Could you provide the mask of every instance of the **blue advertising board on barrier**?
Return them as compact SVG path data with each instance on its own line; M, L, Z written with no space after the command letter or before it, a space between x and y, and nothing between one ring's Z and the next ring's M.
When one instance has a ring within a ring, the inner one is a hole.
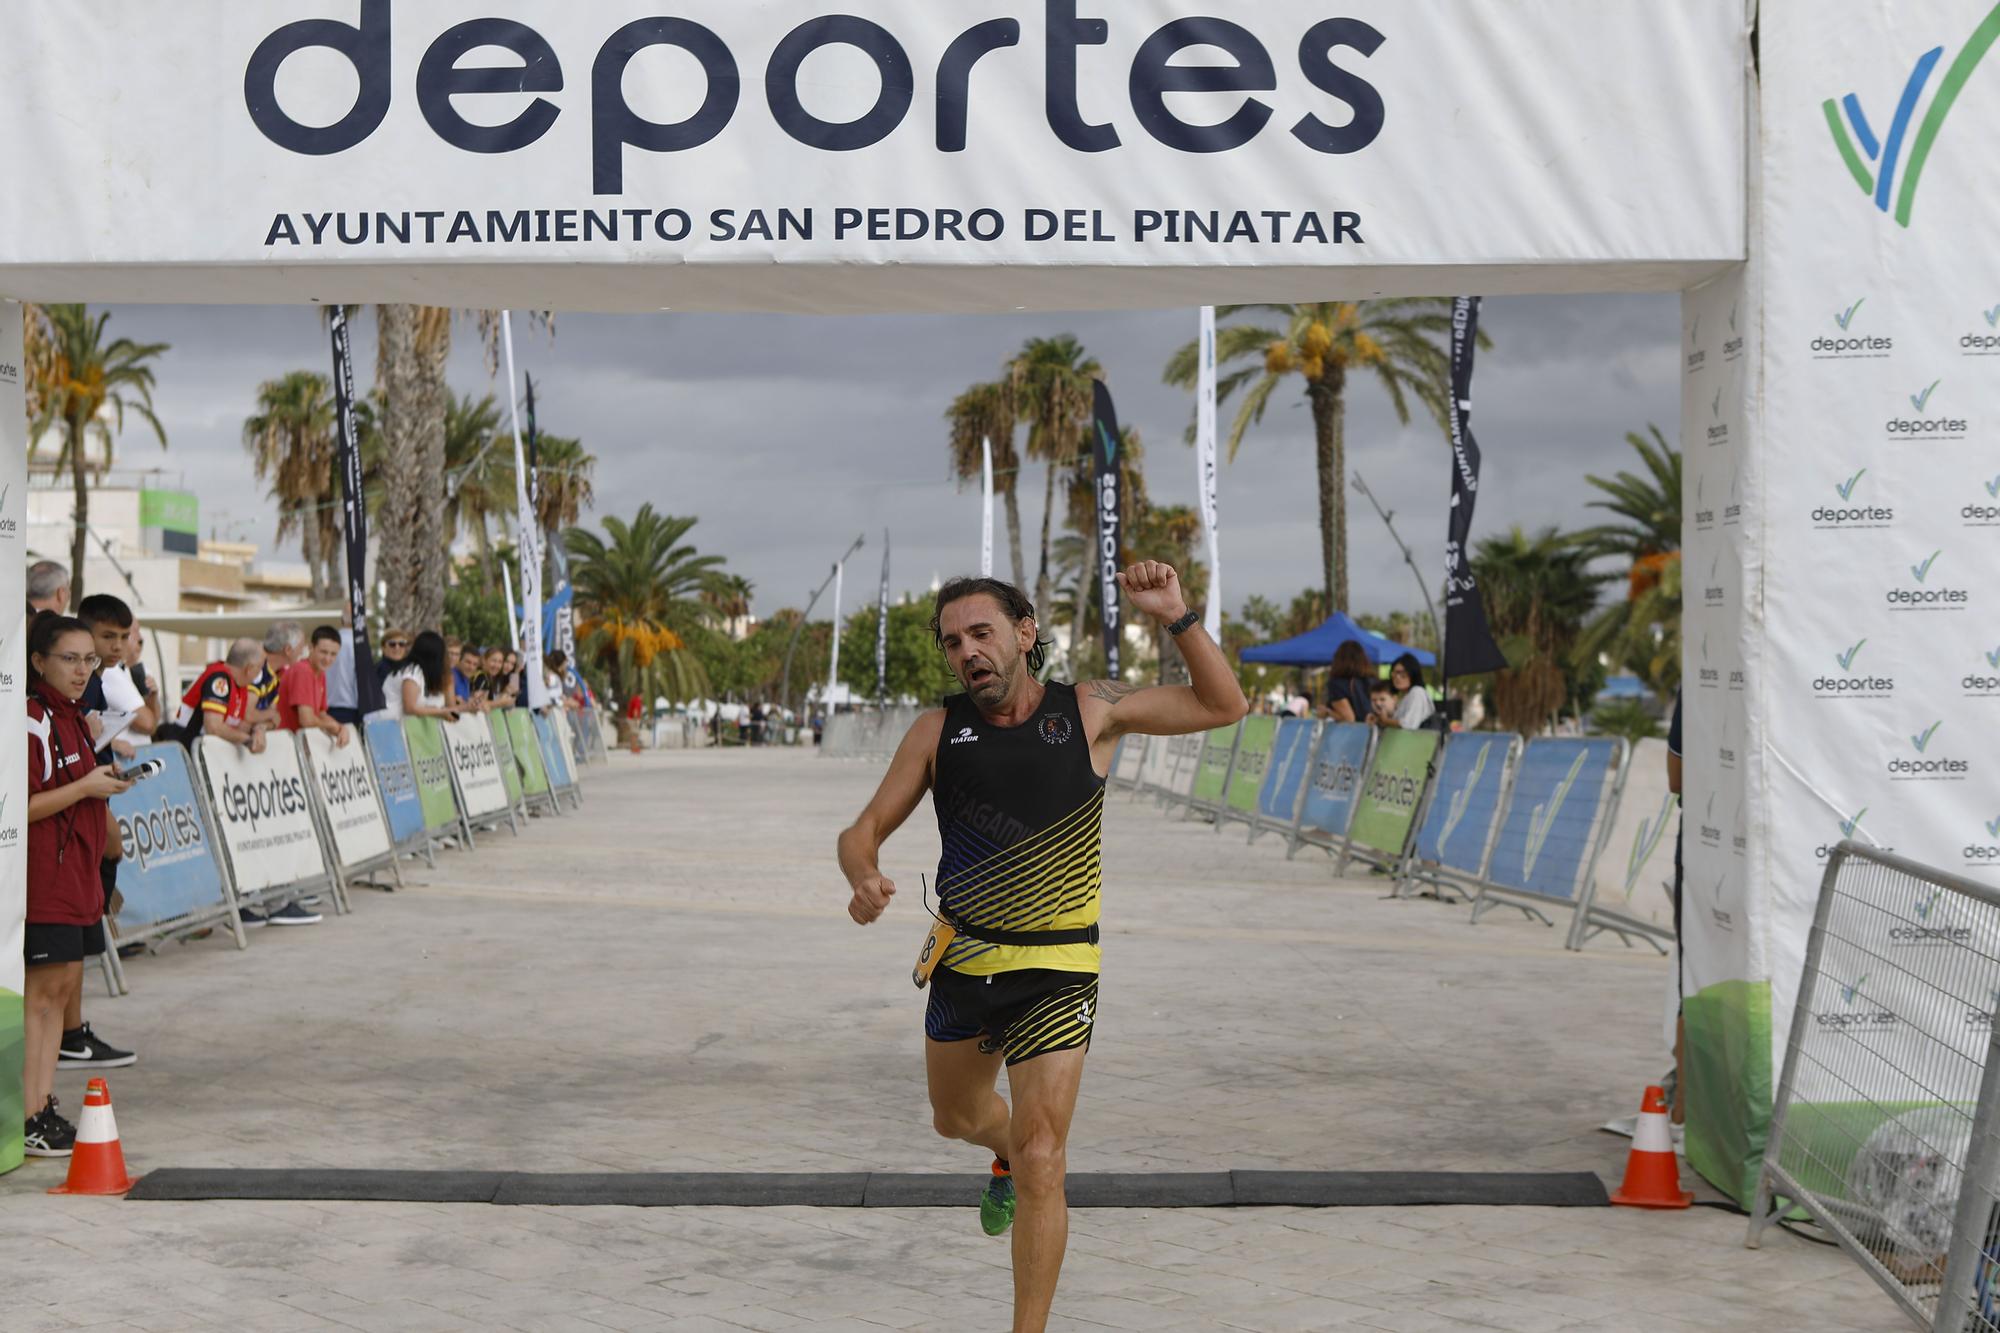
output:
M1298 837L1293 842L1309 839L1321 843L1344 838L1365 770L1373 729L1364 724L1328 723L1323 726L1312 757L1304 803L1300 813Z
M1600 828L1614 794L1623 764L1626 743L1616 738L1572 739L1533 740L1526 746L1519 764L1507 815L1496 841L1486 879L1492 886L1565 902L1575 900L1590 870Z
M1519 739L1511 733L1470 732L1448 735L1436 778L1433 796L1416 839L1417 858L1470 875L1480 875L1504 795L1511 751Z
M109 800L124 850L117 883L123 900L117 921L121 939L128 941L163 932L153 929L166 923L212 919L227 915L228 903L220 860L205 812L197 792L187 751L181 745L168 743L140 747L134 763L157 759L163 769Z
M400 722L387 718L379 718L365 724L365 739L392 842L399 847L425 833L425 822L406 737Z
M551 720L540 712L532 714L533 726L551 785L558 790L566 790L576 786L573 765Z
M1279 721L1272 745L1264 782L1259 792L1257 814L1263 822L1289 826L1296 810L1299 795L1307 774L1312 756L1315 722L1305 718L1287 718Z

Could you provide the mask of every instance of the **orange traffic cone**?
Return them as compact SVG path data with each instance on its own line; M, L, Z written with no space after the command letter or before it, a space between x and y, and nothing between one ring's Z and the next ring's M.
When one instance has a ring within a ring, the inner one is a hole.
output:
M48 1192L52 1194L123 1195L136 1181L128 1176L119 1139L107 1084L101 1077L89 1081L65 1184Z
M1693 1195L1680 1189L1678 1163L1673 1147L1664 1092L1660 1086L1648 1086L1635 1127L1625 1175L1621 1188L1610 1196L1613 1204L1660 1209L1683 1209L1691 1206Z

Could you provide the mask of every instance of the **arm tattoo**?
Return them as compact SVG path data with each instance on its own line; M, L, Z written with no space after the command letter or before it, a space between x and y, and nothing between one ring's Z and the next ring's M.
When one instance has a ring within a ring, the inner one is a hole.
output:
M1096 680L1089 683L1088 688L1093 697L1114 706L1124 698L1143 687L1120 681Z

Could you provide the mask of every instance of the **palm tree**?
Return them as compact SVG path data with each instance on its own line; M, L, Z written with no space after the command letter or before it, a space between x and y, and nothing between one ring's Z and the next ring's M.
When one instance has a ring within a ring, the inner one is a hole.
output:
M270 494L279 504L279 539L299 536L315 602L330 595L337 582L333 566L340 535L340 518L335 480L337 457L336 407L330 380L315 372L299 370L259 385L255 413L242 423L243 444L252 454L257 478L270 484Z
M1039 607L1048 600L1051 528L1057 472L1069 469L1083 452L1094 417L1094 384L1104 372L1073 335L1029 339L1007 367L1022 418L1028 422L1027 456L1047 464L1040 553L1034 600Z
M709 587L702 592L702 599L722 622L723 629L733 638L740 638L746 631L744 623L750 615L755 584L745 576L737 574L718 574Z
M1682 455L1667 442L1657 426L1648 425L1649 436L1630 431L1625 438L1644 463L1645 477L1622 470L1610 481L1593 475L1585 480L1611 498L1590 505L1613 512L1622 522L1597 526L1572 534L1570 539L1587 558L1616 558L1627 567L1628 595L1602 610L1585 628L1575 649L1581 659L1607 655L1620 665L1635 670L1651 687L1666 692L1679 683L1680 570Z
M69 460L74 490L71 563L72 606L83 600L88 531L87 445L94 439L102 443L107 470L116 436L123 430L126 411L131 410L151 427L163 450L168 442L151 400L157 376L152 363L170 348L164 343L141 344L125 338L105 341L109 312L94 315L81 303L42 306L38 351L30 357L30 372L45 376L30 392L41 404L30 439L60 422L63 457Z
M984 461L982 444L991 441L995 490L1003 499L1013 579L1017 587L1025 585L1017 491L1020 461L1014 445L1018 420L1015 386L1011 375L1000 380L972 385L955 399L946 413L953 478L960 482L981 478Z
M1569 669L1575 659L1575 645L1606 576L1589 573L1587 556L1551 526L1531 536L1517 526L1504 536L1485 538L1476 545L1471 564L1486 604L1489 624L1511 666L1496 673L1493 693L1496 717L1501 727L1531 735L1541 732L1576 691Z
M1227 438L1228 455L1232 462L1250 426L1260 422L1282 379L1295 372L1302 376L1314 423L1325 595L1334 609L1349 609L1345 480L1345 399L1350 375L1372 374L1388 395L1400 423L1409 424L1412 397L1442 422L1449 395L1450 298L1418 297L1368 301L1218 307L1218 315L1225 318L1246 310L1268 312L1281 325L1226 325L1217 332L1218 402L1225 402L1247 386ZM1163 373L1166 383L1193 390L1199 380L1199 345L1191 342L1174 354Z
M444 307L386 304L377 306L377 386L380 392L383 459L379 572L388 589L386 614L393 623L417 626L441 625L450 545L446 530L446 416L452 399L444 381L451 348L454 311ZM499 362L500 319L495 311L472 312L492 370ZM536 311L530 324L550 327L548 315ZM350 319L359 307L348 307Z
M683 540L698 519L660 515L648 504L643 504L629 523L612 516L604 520L605 536L575 528L565 535L580 618L577 630L579 655L605 669L619 698L636 691L649 700L661 691L677 701L701 697L709 691L699 657L689 650L683 634L710 620L712 611L701 599L714 585L723 557L701 554Z
M484 586L489 592L500 587L490 526L496 521L504 541L516 503L512 445L499 443L500 413L492 394L475 400L469 394L448 401L445 418L445 471L444 524L446 541L456 541L463 531L470 534Z
M546 533L560 533L575 525L582 512L594 504L594 472L597 460L576 438L541 435L537 444L535 509L539 528Z

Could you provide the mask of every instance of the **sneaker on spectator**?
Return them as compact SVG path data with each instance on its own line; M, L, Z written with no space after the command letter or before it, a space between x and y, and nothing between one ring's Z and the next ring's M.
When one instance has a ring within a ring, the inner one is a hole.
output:
M317 908L321 905L322 900L318 893L302 897L297 900L297 904L311 910Z
M293 903L270 913L268 919L270 924L278 926L298 926L320 923L324 918L318 913L310 911L299 904Z
M23 1143L25 1155L34 1157L61 1158L72 1155L76 1139L76 1128L59 1114L57 1100L51 1095L42 1110L25 1122Z
M239 918L243 926L247 929L261 928L269 923L266 915L250 908L240 908L239 913Z
M106 1042L92 1032L89 1022L85 1021L79 1028L63 1033L59 1050L58 1069L102 1069L127 1067L136 1063L138 1057L135 1053L117 1048Z

